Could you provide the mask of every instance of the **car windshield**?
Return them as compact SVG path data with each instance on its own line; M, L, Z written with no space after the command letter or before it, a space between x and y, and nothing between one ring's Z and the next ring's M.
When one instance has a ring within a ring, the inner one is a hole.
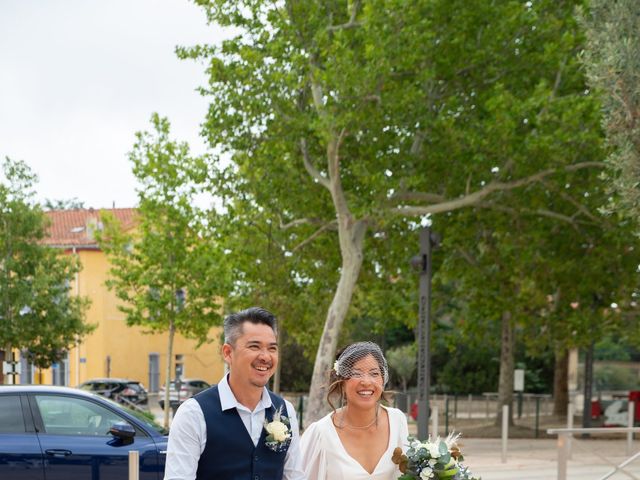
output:
M163 435L167 435L169 431L156 422L151 413L146 412L142 412L138 410L124 406L115 402L110 399L105 399L111 404L119 409L124 409L128 413L132 415L142 423L149 428Z

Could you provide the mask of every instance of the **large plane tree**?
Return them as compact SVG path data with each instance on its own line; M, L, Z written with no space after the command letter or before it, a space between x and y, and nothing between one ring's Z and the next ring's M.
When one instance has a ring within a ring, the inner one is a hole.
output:
M296 276L298 283L314 279L314 284L335 285L327 307L315 362L308 413L312 420L323 414L323 386L365 261L378 269L387 263L366 257L378 250L369 247L392 232L399 234L394 249L422 216L439 216L470 206L493 208L500 204L523 207L518 193L538 188L540 203L548 193L542 182L566 182L571 176L597 170L602 164L583 153L593 147L582 133L591 131L592 105L575 59L580 47L573 12L576 2L414 1L246 1L198 0L213 25L228 27L232 37L220 44L178 49L179 56L205 61L209 80L201 91L211 102L202 132L224 161L214 163L222 181L213 185L241 227L266 216L272 226L281 230L279 247L286 258L303 257L311 259ZM318 241L332 249L327 255L313 247ZM540 205L540 214L554 215Z

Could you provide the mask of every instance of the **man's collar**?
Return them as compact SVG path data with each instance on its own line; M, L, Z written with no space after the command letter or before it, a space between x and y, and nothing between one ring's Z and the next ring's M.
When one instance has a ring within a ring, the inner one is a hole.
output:
M218 390L221 404L221 408L223 411L235 408L249 411L249 408L239 403L232 391L228 382L228 374L225 374L218 384ZM272 406L271 398L266 387L264 386L261 398L254 411L266 410Z

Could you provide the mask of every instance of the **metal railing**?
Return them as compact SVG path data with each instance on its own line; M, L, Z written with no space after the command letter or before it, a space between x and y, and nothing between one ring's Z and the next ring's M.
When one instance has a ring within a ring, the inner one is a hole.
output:
M633 433L640 433L640 427L608 427L604 428L568 428L548 429L547 433L558 436L557 451L558 449L558 459L557 480L567 480L567 466L571 453L571 440L574 434L599 434L622 433L627 433L627 455L631 455L631 443L633 439ZM617 466L602 456L597 455L608 463L612 464L615 468L597 480L605 480L609 478L618 471L624 471L624 468L635 460L640 457L640 451ZM635 478L631 474L631 478Z
M146 409L135 403L125 397L118 394L115 394L113 398L114 401L134 410L145 413L147 411Z

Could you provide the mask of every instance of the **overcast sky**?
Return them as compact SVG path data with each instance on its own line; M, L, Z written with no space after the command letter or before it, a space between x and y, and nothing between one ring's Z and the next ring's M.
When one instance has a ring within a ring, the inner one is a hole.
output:
M136 131L148 129L152 111L168 117L172 125L172 137L189 142L196 153L205 149L199 135L199 126L205 116L207 101L194 90L205 82L204 67L194 62L178 60L174 52L175 46L218 42L222 34L218 28L207 26L204 11L186 0L0 0L0 156L25 161L39 177L38 199L68 199L76 197L88 207L130 207L136 204L135 184L127 154L131 149Z

